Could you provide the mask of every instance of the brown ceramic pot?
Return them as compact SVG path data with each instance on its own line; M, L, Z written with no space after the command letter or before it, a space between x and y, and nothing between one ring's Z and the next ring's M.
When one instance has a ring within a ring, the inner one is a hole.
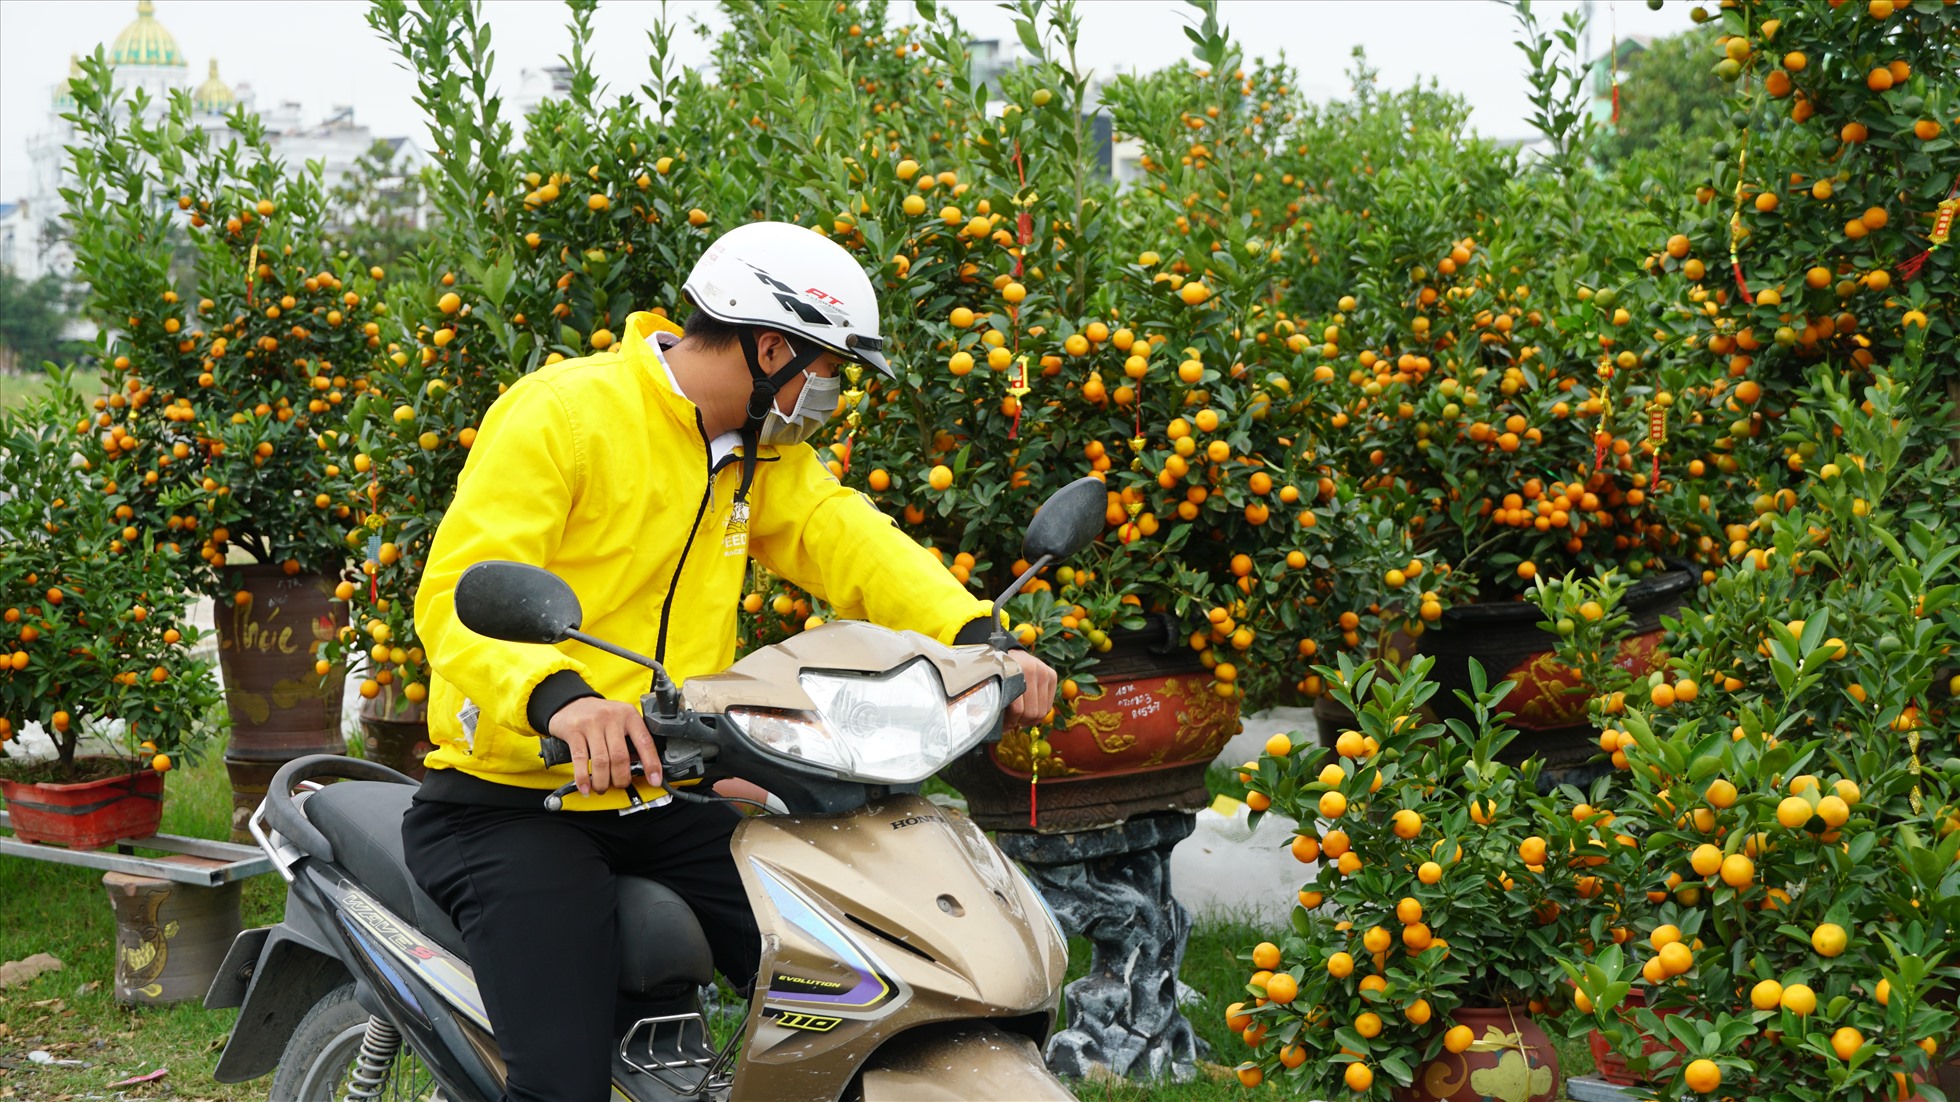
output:
M232 592L246 594L246 600L220 599L215 612L221 668L232 729L225 759L233 790L233 841L251 841L243 825L264 795L265 784L280 764L308 754L345 752L346 744L341 730L344 669L336 664L325 677L315 672L316 652L347 623L346 604L333 600L334 579L322 574L287 575L280 566L269 564L225 566L226 587Z
M1453 1024L1468 1026L1476 1037L1469 1049L1460 1054L1445 1053L1415 1069L1413 1086L1394 1090L1395 1102L1550 1102L1559 1097L1560 1067L1556 1048L1528 1012L1522 1008L1498 1007L1494 1008L1460 1008L1452 1014Z
M1587 766L1597 752L1596 734L1586 719L1587 694L1581 688L1577 673L1557 662L1536 604L1526 601L1466 605L1451 609L1419 639L1421 653L1436 659L1430 677L1440 688L1427 704L1439 720L1472 718L1455 692L1472 688L1469 673L1472 658L1483 667L1489 685L1510 679L1517 685L1497 706L1514 715L1506 724L1519 732L1500 757L1514 764L1534 755L1544 762L1547 781L1585 783L1605 770ZM1675 615L1694 592L1699 574L1686 568L1651 574L1629 587L1621 602L1631 617L1615 663L1632 675L1643 678L1655 668L1655 655L1663 635L1661 617Z
M432 748L429 736L425 702L412 702L401 698L396 684L383 687L375 698L362 698L357 715L362 729L364 754L367 759L396 770L419 781L424 777L423 758Z

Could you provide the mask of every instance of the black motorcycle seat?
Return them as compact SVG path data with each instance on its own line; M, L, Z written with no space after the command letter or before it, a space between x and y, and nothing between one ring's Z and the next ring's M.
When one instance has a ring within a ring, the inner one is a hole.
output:
M464 957L463 939L442 909L417 886L404 861L401 822L417 790L412 785L342 780L309 795L302 806L303 813L333 847L335 862L386 908L409 920L435 943ZM621 952L620 991L635 994L653 994L678 983L702 985L713 982L712 953L697 918L682 898L665 886L641 877L620 877L617 883L618 930Z

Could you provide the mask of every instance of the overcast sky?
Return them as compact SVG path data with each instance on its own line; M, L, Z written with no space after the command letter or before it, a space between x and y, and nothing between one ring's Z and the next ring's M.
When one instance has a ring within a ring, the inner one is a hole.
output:
M1495 138L1528 136L1526 92L1511 12L1489 0L1221 0L1221 17L1250 55L1283 53L1301 71L1303 91L1322 99L1341 95L1351 47L1362 44L1387 85L1398 87L1432 77L1470 100L1476 130ZM215 56L227 83L251 83L262 106L296 99L310 122L343 103L380 136L408 136L427 149L426 129L412 101L413 81L364 21L366 5L355 0L155 0L157 20L173 34L189 61L194 88ZM108 43L135 17L136 0L0 0L0 200L19 199L30 177L24 149L30 136L48 129L49 89L67 74L69 56ZM1099 73L1154 70L1188 55L1190 44L1179 28L1193 18L1194 8L1167 0L1084 0L1080 60ZM543 0L485 0L501 80L514 89L517 70L549 65L565 47L563 6ZM595 21L595 70L619 94L635 89L646 77L647 31L659 14L658 4L601 2ZM1671 0L1657 13L1642 0L1594 0L1593 52L1603 55L1615 24L1620 35L1666 35L1689 27L1686 0ZM975 38L1014 38L1010 18L988 0L951 0L946 4ZM714 29L726 25L718 10L702 0L678 0L667 7L678 20L697 19ZM1547 25L1584 0L1552 0L1537 5ZM684 34L683 61L706 64L706 43ZM910 4L896 2L893 10L909 15Z

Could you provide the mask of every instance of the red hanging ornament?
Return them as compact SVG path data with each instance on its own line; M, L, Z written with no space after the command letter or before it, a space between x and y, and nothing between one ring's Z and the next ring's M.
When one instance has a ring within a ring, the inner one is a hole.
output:
M378 506L379 486L378 480L371 480L367 488L370 501L370 512L364 522L370 533L367 573L370 580L370 601L378 601L378 565L380 540L379 531L383 522Z
M1616 126L1620 123L1621 99L1620 79L1618 72L1617 21L1617 8L1609 2L1609 12L1612 40L1610 52L1611 80L1611 123Z
M1650 492L1658 494L1660 486L1660 451L1667 438L1666 427L1667 408L1657 401L1649 410L1649 441L1652 451L1652 467L1650 481Z
M1729 252L1732 270L1742 300L1749 305L1755 305L1755 296L1747 285L1739 258L1739 247L1744 234L1742 219L1742 207L1744 203L1747 154L1750 132L1749 127L1744 127L1738 140L1738 155L1733 209L1729 225ZM1749 31L1749 11L1745 8L1745 39Z
M247 273L247 286L248 306L255 306L255 288L257 273L260 240L264 226L264 220L260 218L248 256Z
M1030 830L1038 827L1038 809L1037 798L1039 773L1043 762L1052 752L1052 746L1043 738L1040 727L1029 728L1030 807Z
M1897 270L1901 282L1908 281L1916 277L1931 253L1947 242L1957 213L1960 213L1960 177L1956 177L1955 183L1948 196L1936 208L1934 226L1928 238L1928 248L1898 265Z
M1008 312L1014 323L1014 351L1018 354L1009 369L1008 391L1016 401L1007 439L1017 439L1024 397L1030 392L1027 356L1019 353L1020 331L1017 306L1010 306ZM1017 280L1023 274L1025 248L1032 240L1032 217L1028 208L1034 197L1026 192L1026 172L1020 145L1017 140L1013 159L1021 185L1021 194L1016 194L1015 203L1020 208L1017 214L1017 235L1018 247L1014 249L1014 264L1013 275Z

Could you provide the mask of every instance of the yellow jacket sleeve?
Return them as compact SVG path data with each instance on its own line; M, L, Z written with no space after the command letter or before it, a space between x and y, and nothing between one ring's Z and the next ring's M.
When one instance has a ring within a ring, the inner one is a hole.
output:
M545 567L559 550L567 518L582 481L582 446L574 421L550 381L533 375L519 381L489 409L458 481L456 495L438 527L415 601L414 621L434 671L459 689L490 721L518 731L531 731L526 710L532 691L548 676L564 669L586 674L584 665L555 647L495 640L472 632L456 617L454 594L457 581L466 567L485 560L511 560Z
M750 551L765 567L830 602L842 617L864 619L890 628L916 631L950 644L965 624L990 616L990 603L971 596L932 553L919 545L863 495L838 483L807 444L781 448L777 462L763 464L767 483L759 477L760 506L751 521Z

